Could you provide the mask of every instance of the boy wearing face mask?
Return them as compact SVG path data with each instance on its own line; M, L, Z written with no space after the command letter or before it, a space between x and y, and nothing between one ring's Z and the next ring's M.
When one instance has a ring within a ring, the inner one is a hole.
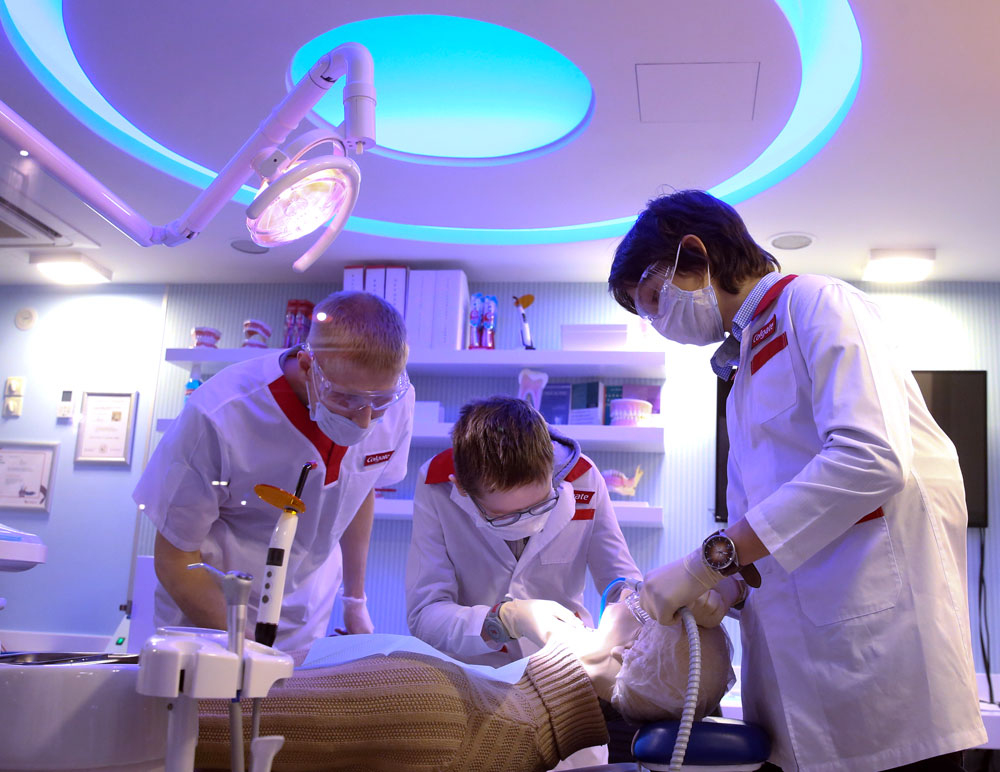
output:
M855 288L829 276L780 274L775 259L754 242L736 211L703 191L683 191L653 200L618 247L609 278L610 292L623 307L648 319L664 337L682 343L718 345L710 362L717 376L733 383L726 410L730 444L727 496L730 526L710 536L687 556L649 572L640 592L641 604L659 623L670 624L679 608L700 599L719 608L741 605L743 711L746 720L763 725L773 740L772 762L785 771L962 770L961 750L987 740L977 702L966 586L966 513L964 489L955 448L930 415L912 374L898 359L891 334L872 300Z
M265 562L278 511L255 496L254 486L262 482L293 491L304 464L316 461L300 496L307 508L300 514L290 555L275 646L284 649L302 648L326 633L332 607L341 588L347 633L373 632L364 593L365 568L373 517L373 489L404 478L412 429L414 394L404 370L408 353L404 322L394 307L375 295L358 292L338 292L316 305L307 344L287 351L275 351L224 369L195 391L156 448L132 497L157 528L153 559L159 581L154 608L155 624L226 628L225 599L207 572L187 569L189 563L205 562L223 571L242 570L256 577L249 603L247 629L253 631L260 597L267 592Z
M437 455L420 469L415 496L412 535L406 574L406 598L410 633L449 655L466 662L501 666L538 650L531 640L546 640L552 631L569 626L593 625L582 599L588 569L597 587L604 587L618 576L636 580L640 574L628 550L600 472L574 441L551 433L543 417L523 400L498 396L464 405L452 433L452 448ZM600 756L589 756L587 764L600 763Z

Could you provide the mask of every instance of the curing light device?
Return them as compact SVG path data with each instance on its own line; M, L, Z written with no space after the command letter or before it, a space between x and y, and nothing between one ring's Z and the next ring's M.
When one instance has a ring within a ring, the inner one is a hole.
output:
M176 246L196 237L255 172L262 180L261 188L246 211L248 229L255 244L268 247L294 241L328 224L319 237L293 264L295 271L306 271L338 235L356 204L361 174L355 161L346 157L348 150L358 155L375 145L375 95L372 58L365 46L350 42L339 45L321 58L276 107L181 217L165 226L154 226L0 100L0 136L16 147L26 149L39 165L129 238L141 246ZM279 148L330 88L343 77L344 121L338 127L307 132L284 148Z
M303 465L294 495L273 485L259 484L254 487L255 493L264 501L281 510L281 514L273 532L268 548L265 571L255 629L255 641L271 647L276 637L288 564L297 526L297 517L305 511L305 506L300 497L302 493L308 473L317 466L317 462L309 462Z

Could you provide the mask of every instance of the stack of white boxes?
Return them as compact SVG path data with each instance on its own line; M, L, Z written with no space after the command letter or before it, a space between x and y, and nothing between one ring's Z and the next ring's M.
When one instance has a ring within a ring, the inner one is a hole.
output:
M404 266L386 265L353 265L344 268L344 290L366 291L383 297L395 306L405 318L410 349L444 349L459 350L466 348L469 323L469 294L467 277L462 270L411 270Z

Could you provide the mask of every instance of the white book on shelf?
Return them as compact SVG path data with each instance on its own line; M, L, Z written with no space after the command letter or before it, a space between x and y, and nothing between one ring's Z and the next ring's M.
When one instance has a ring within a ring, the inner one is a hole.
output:
M380 297L384 297L386 273L386 266L365 266L364 277L364 290Z
M463 270L452 269L435 272L433 296L433 321L431 337L431 348L457 350L466 347L470 299L467 278Z
M394 306L405 319L407 294L407 281L408 267L391 265L385 267L385 285L384 296L387 301Z
M365 269L363 265L352 265L344 267L343 289L353 291L364 291L364 275Z
M406 313L405 318L407 329L407 339L411 349L427 349L431 347L431 333L433 318L434 271L426 270L410 270L408 279Z

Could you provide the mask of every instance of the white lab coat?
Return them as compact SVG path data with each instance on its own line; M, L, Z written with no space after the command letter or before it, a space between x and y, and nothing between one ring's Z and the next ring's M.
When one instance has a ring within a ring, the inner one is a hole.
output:
M518 561L497 529L486 530L476 525L474 519L481 517L470 498L461 495L447 477L454 470L449 449L420 468L415 495L412 534L406 573L406 600L410 633L452 656L465 662L499 666L536 652L537 647L525 640L507 643L507 651L493 652L481 638L482 624L489 609L507 596L517 599L549 599L563 604L591 627L594 623L582 600L588 567L599 590L618 577L642 579L622 535L600 471L582 455L572 471L559 486L559 500L541 532L531 537Z
M875 771L978 745L986 740L977 701L966 590L966 512L963 486L955 448L931 418L912 375L895 360L889 335L872 300L856 289L831 277L799 276L764 299L742 338L740 365L726 409L730 444L728 505L731 519L745 518L772 554L757 563L763 580L742 611L742 694L745 719L765 726L775 743L771 761L789 772Z
M307 510L299 516L287 574L276 645L287 650L302 648L326 633L332 607L343 578L339 540L372 487L390 484L405 477L412 426L414 395L411 388L405 398L388 409L374 431L359 444L346 448L334 445L319 430L282 375L278 351L224 369L196 390L157 446L132 496L162 535L179 550L200 550L205 561L223 571L242 570L255 575L248 610L248 630L255 626L268 544L280 513L259 499L253 489L262 482L294 492L303 464L317 460L318 467L310 472L301 497ZM155 624L191 625L162 587L156 591Z
M497 529L486 530L476 525L474 518L481 518L470 498L461 495L447 477L454 469L450 448L429 461L420 469L415 495L412 534L406 573L406 598L410 633L453 657L469 663L500 666L536 652L539 648L524 638L506 643L505 651L492 651L481 638L482 625L489 608L505 598L555 600L574 612L590 627L594 623L582 600L588 567L597 588L601 590L615 578L641 579L618 524L603 477L590 460L576 451L567 461L565 445L555 441L556 469L565 463L562 482L558 484L559 498L542 531L531 537L518 561ZM607 763L607 745L579 750L553 769L565 770Z

